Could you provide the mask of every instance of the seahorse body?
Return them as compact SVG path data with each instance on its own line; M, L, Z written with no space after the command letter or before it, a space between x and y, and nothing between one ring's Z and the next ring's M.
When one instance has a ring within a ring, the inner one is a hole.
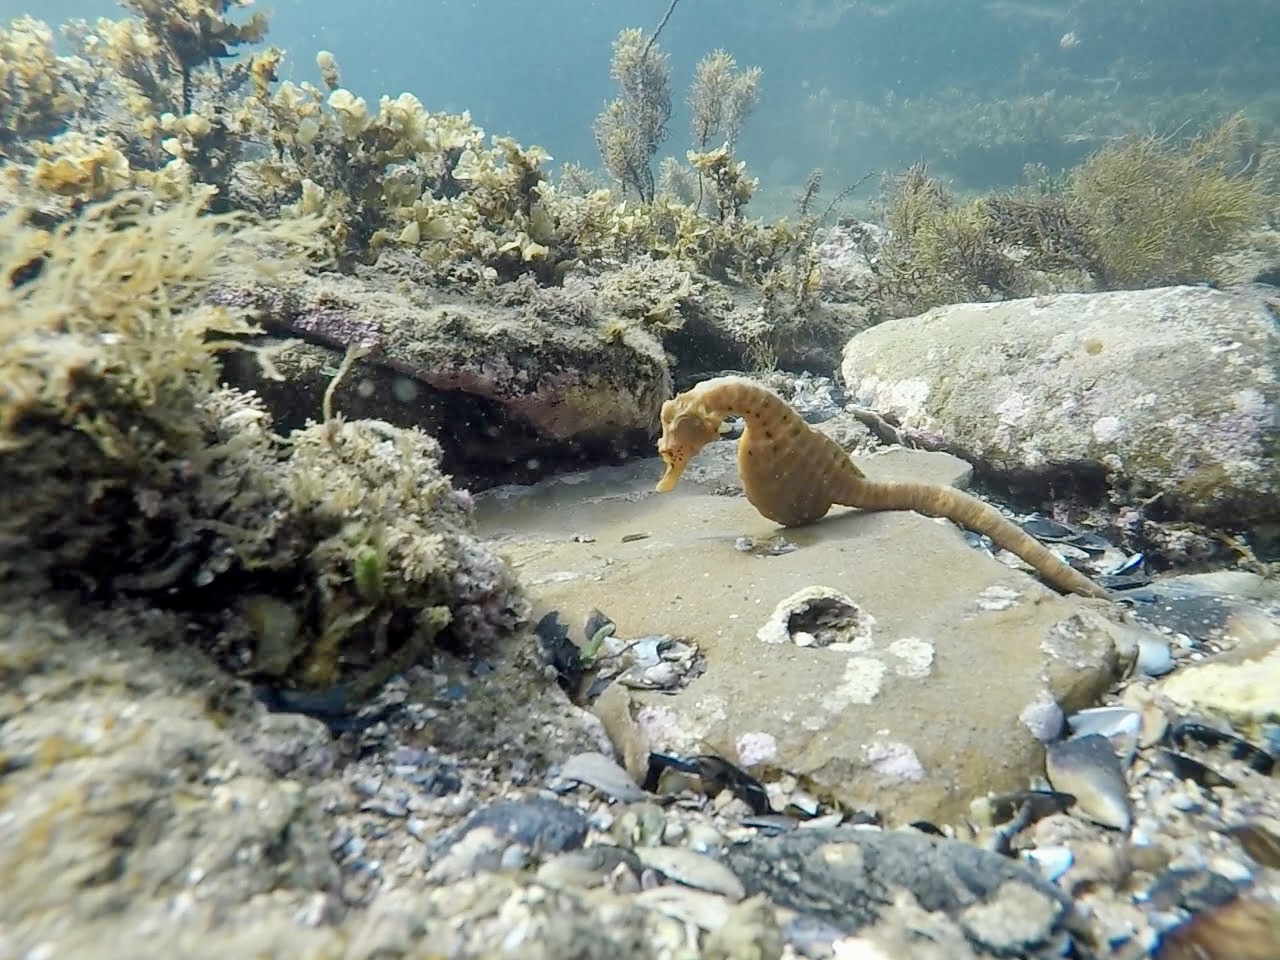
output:
M1095 598L1114 599L1108 591L1081 574L986 503L958 489L934 484L870 480L834 440L807 424L795 410L773 391L742 376L725 376L707 380L662 404L662 434L657 447L667 467L657 486L659 493L672 490L692 456L718 436L724 416L742 416L746 428L738 441L737 463L746 499L764 516L784 526L800 526L821 519L835 504L871 511L912 510L927 516L946 518L984 535L1033 566L1050 583L1064 590Z

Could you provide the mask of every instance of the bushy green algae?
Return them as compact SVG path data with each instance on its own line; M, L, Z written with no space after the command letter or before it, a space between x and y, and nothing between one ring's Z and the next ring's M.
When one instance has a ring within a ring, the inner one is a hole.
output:
M51 570L110 570L146 554L157 536L180 523L187 508L171 496L186 489L208 455L198 412L218 383L217 353L255 329L243 313L205 302L210 284L248 270L262 275L301 258L315 231L302 221L268 228L232 215L201 216L207 193L164 209L144 194L121 194L48 231L34 225L30 208L11 211L0 226L0 315L0 446L6 478L0 496L6 526L17 526L29 548L12 563Z
M912 315L942 304L1021 297L1060 290L1139 288L1217 280L1221 255L1241 245L1250 226L1261 221L1263 193L1258 177L1238 162L1238 146L1246 137L1245 123L1238 115L1183 143L1150 135L1126 138L1103 148L1059 177L978 198L961 199L921 164L891 180L880 213L889 236L876 252L874 277L865 294L875 319Z
M94 602L129 593L189 612L208 627L201 639L226 666L288 685L314 687L382 674L421 655L446 626L460 644L484 641L520 622L525 605L505 565L471 534L469 496L455 491L440 471L440 448L427 435L373 421L328 420L280 438L256 397L218 386L217 353L252 348L255 327L242 312L208 301L209 286L249 273L262 275L305 262L319 244L317 221L254 222L242 216L203 214L204 196L161 207L145 195L121 194L46 232L33 224L30 210L11 211L0 226L0 453L0 576L75 589Z

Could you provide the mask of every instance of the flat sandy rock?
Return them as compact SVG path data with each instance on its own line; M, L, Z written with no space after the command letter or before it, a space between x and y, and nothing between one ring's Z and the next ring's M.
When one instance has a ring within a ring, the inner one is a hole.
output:
M619 639L669 633L699 645L707 670L676 694L634 691L632 710L652 749L679 754L714 752L757 771L787 770L824 796L879 809L893 822L954 817L979 793L1025 787L1029 777L1043 772L1043 749L1033 732L1056 734L1057 704L1068 710L1089 704L1111 679L1116 657L1108 625L1093 602L1065 596L967 546L958 528L911 513L836 512L810 527L781 531L737 496L714 496L694 482L664 496L651 493L660 463L644 461L531 487L496 491L481 498L477 515L481 532L497 537L541 611L556 610L575 633L594 606L615 620ZM966 472L953 457L900 453L858 461L869 474L946 482ZM814 587L846 599L809 621L798 615L779 633L775 611L781 601ZM795 550L763 554L742 549L744 536L760 543L780 534ZM834 614L835 628L823 626L826 612Z

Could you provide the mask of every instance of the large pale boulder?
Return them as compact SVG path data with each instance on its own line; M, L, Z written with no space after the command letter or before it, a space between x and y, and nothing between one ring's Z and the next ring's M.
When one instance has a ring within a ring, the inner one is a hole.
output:
M852 397L900 423L905 434L925 446L959 453L983 470L1006 479L1105 477L1135 500L1160 495L1160 508L1177 516L1235 528L1280 520L1280 457L1276 457L1280 412L1280 323L1276 322L1280 290L1261 284L1227 291L1185 286L1136 291L1059 295L987 304L962 304L938 308L916 317L887 322L854 336L844 348L841 371Z

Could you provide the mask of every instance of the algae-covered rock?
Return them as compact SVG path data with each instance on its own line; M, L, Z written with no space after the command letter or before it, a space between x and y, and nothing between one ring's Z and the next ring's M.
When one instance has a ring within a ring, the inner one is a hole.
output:
M167 649L186 626L180 616L124 602L106 611L38 599L0 584L0 664L6 679L0 698L4 776L0 780L0 865L7 879L0 911L5 956L18 956L47 950L60 956L101 956L103 940L124 944L130 956L159 956L143 943L165 929L165 941L189 931L206 934L217 925L196 906L212 906L231 930L252 929L251 941L288 928L290 918L318 896L336 895L342 878L330 852L325 814L300 780L276 777L235 737L251 705L207 659L186 649ZM293 933L315 950L318 935L295 925ZM211 955L178 948L179 956ZM222 955L244 953L227 944Z
M346 348L359 347L370 350L333 394L333 409L428 430L443 443L445 470L473 488L541 475L560 463L623 457L650 448L660 406L671 390L666 358L657 337L640 327L607 338L591 294L541 289L528 282L490 296L467 296L404 281L395 274L394 257L386 265L357 275L291 276L286 283L251 283L225 287L217 295L224 302L253 306L281 347L275 359L287 382L272 382L252 363L238 363L233 372L238 383L252 384L282 419L295 425L320 413L323 395Z
M11 213L0 232L0 262L8 282L0 289L0 500L0 580L34 575L102 598L131 593L204 613L218 625L206 643L225 666L289 685L326 686L358 677L355 693L420 657L443 630L462 646L485 640L519 622L525 607L504 564L470 534L470 496L454 489L440 471L440 446L425 434L380 423L331 420L281 438L256 397L218 387L218 353L255 346L266 371L274 370L243 310L205 301L208 286L301 264L316 235L308 220L257 227L233 216L201 216L198 199L160 210L140 197L125 197L97 206L48 234Z
M204 634L201 612L156 609L154 598L119 599L108 607L42 594L37 584L0 582L0 864L6 880L0 907L0 955L101 958L105 942L130 958L365 958L412 955L386 952L388 923L402 906L406 937L432 944L446 923L477 941L472 956L488 956L510 928L490 918L483 936L472 926L488 911L451 885L429 886L421 881L423 842L462 820L480 801L513 795L513 785L579 751L600 748L594 728L567 703L552 679L531 665L526 637L516 633L485 658L491 672L476 677L471 659L437 651L430 665L413 668L364 706L382 721L356 758L338 733L316 718L279 711L281 699L260 697L179 638ZM534 956L564 956L566 934L553 909L576 909L575 937L599 942L594 957L644 957L642 946L619 954L606 913L579 894L566 904L538 899L547 918L538 935L554 945ZM361 809L370 779L385 782L384 796L411 797L414 818ZM648 913L629 907L638 945ZM454 688L446 702L434 695L446 684Z
M235 390L215 394L206 406L216 419L212 444L241 449L243 455L217 464L201 485L200 522L217 532L200 553L201 566L191 574L197 583L225 580L243 591L236 602L249 630L220 637L222 662L246 664L251 671L307 687L325 687L354 678L357 695L424 656L442 632L464 649L490 644L522 623L527 607L506 564L472 534L471 495L455 489L440 471L440 446L425 433L372 420L315 424L294 432L285 444L269 432L270 418L258 404Z
M842 373L852 395L898 422L908 436L925 445L950 449L1004 480L1043 480L1073 476L1081 490L1104 476L1123 501L1151 500L1151 511L1236 529L1280 520L1280 459L1277 455L1280 351L1274 291L1264 286L1226 291L1184 286L1148 290L1053 296L989 304L961 304L882 324L853 337L843 350Z
M768 315L757 296L700 274L676 260L641 259L615 270L568 277L562 285L544 288L531 278L463 291L432 284L427 266L389 251L374 266L357 268L354 275L294 273L277 281L228 284L213 294L219 302L252 307L277 350L272 357L284 380L270 380L248 354L227 366L233 382L257 391L280 422L296 427L320 412L325 392L349 347L367 351L332 393L333 408L351 417L371 417L426 430L443 445L443 470L473 491L508 482L526 482L567 467L650 454L661 402L672 394L672 381L720 369L781 364L829 369L846 329L839 306L817 305L803 313Z
M194 481L218 453L207 446L197 412L217 383L217 354L254 330L245 313L203 303L208 284L246 270L268 276L286 260L298 262L310 238L305 222L274 228L253 226L235 216L201 216L205 196L163 210L145 197L126 195L93 207L49 233L28 222L30 211L19 208L7 215L0 229L0 314L0 478L0 512L7 534L1 572L10 567L58 570L77 578L164 566L166 551L186 547L177 531L187 519Z

